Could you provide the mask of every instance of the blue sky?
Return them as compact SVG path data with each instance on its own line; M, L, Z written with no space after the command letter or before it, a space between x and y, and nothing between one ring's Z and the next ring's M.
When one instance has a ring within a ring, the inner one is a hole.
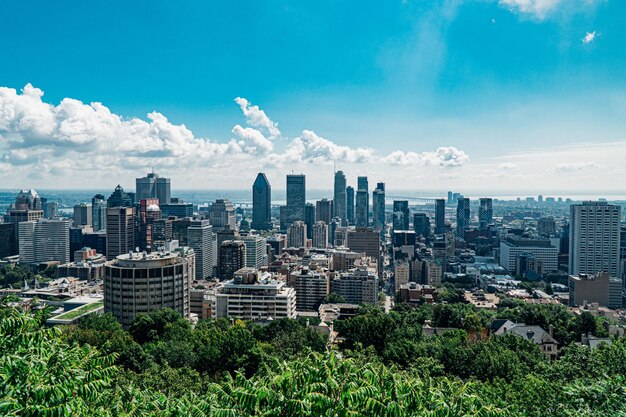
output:
M97 101L124 120L140 119L154 125L145 115L158 111L182 138L148 137L142 147L97 163L116 165L108 179L93 177L98 186L134 178L133 172L151 166L192 188L215 188L215 184L246 189L256 173L245 171L243 184L223 172L242 166L266 171L282 189L282 174L293 169L306 172L312 186L329 189L333 159L353 177L364 173L404 188L483 190L585 191L594 189L621 192L626 130L626 2L616 0L350 1L283 2L279 1L213 1L59 2L22 0L2 2L0 86L16 90L4 93L4 109L27 107L23 112L0 121L0 172L21 172L8 181L15 187L58 185L79 188L90 187L77 172L95 172L88 166L73 166L70 151L99 158L107 151L98 121L57 107L64 98L76 99L87 105ZM30 110L20 90L29 83L46 93L40 100L52 107L54 128L24 131L22 120L30 120ZM243 151L223 148L200 151L190 145L190 155L169 149L180 140L210 139L214 144L245 141L254 129L271 142L264 148L247 144ZM243 96L280 128L280 135L269 136L264 123L254 125L233 100ZM82 131L59 134L65 116L71 118ZM175 160L204 155L185 170ZM159 152L147 151L148 143L156 143ZM175 128L183 123L192 136ZM141 141L130 133L123 141ZM68 146L79 137L80 149ZM234 132L233 125L252 130ZM366 156L358 148L372 148ZM44 167L33 174L33 166ZM121 126L116 133L129 131Z

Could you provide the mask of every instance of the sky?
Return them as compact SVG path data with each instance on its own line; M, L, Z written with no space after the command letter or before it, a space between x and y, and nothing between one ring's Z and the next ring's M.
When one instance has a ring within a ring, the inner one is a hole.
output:
M112 188L119 183L132 190L135 178L152 170L171 178L174 189L248 189L259 171L265 172L275 189L285 188L285 173L307 173L307 187L331 189L334 168L343 170L353 186L358 175L368 175L371 183L386 181L388 189L441 192L450 189L469 194L625 193L626 163L626 3L622 0L508 0L266 1L49 1L9 0L0 2L0 188Z

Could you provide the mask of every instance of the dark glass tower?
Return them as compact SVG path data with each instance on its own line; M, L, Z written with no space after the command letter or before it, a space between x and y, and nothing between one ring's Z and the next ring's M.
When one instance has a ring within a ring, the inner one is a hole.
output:
M333 217L340 218L342 225L346 225L347 219L347 205L346 182L346 177L342 171L338 171L335 173L334 182L333 209L334 213Z
M346 217L349 224L355 224L355 189L351 186L346 187L346 201L347 215Z
M393 230L409 230L409 216L410 214L408 206L408 201L405 200L393 201Z
M479 213L479 230L487 230L489 225L493 223L493 204L491 198L480 198Z
M459 198L457 208L457 236L463 238L465 230L469 228L470 224L470 198Z
M258 174L252 188L253 211L251 228L258 230L272 230L271 217L271 187L265 173L258 173Z
M445 217L445 206L446 202L445 199L435 199L435 234L441 234L445 233L446 226Z
M295 221L305 221L306 190L305 175L300 175L293 174L287 175L286 184L286 227L288 227Z
M357 227L367 227L369 224L369 200L368 181L367 177L358 177L357 184L356 200L355 213L355 223Z

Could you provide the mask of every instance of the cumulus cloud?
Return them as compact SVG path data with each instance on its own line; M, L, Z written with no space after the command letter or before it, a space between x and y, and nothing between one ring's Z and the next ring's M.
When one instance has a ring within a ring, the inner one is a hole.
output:
M596 38L596 37L600 35L599 32L597 35L595 30L592 32L587 32L585 36L583 37L582 42L584 44L588 44L593 42Z
M546 18L550 15L560 10L575 10L591 6L598 1L594 0L499 0L500 6L504 7L514 12L541 20Z
M558 164L554 167L555 171L560 172L573 172L599 168L600 166L593 162L578 162L574 163L564 163Z
M348 163L363 163L372 161L374 157L374 150L370 148L352 148L347 146L339 145L318 135L314 131L308 130L304 130L300 136L295 138L287 147L285 151L282 155L277 155L274 161L277 162L281 160L290 161L299 161L315 163L338 161Z
M498 167L499 170L513 170L519 168L517 167L519 166L514 163L508 162L504 162L506 163L501 163Z
M454 147L440 147L434 152L424 152L420 153L414 152L394 151L384 158L384 162L393 165L426 165L443 167L447 168L456 167L460 167L469 161L469 157L465 152Z
M274 138L278 137L282 134L278 128L278 124L274 122L267 116L265 112L256 105L252 105L246 98L238 97L234 100L240 107L245 117L248 124L253 127L266 129L270 138Z

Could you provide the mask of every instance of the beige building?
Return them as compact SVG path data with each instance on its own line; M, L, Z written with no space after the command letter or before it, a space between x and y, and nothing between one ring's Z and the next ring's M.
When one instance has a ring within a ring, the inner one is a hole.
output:
M597 303L601 306L612 308L618 308L622 306L621 298L622 294L621 288L622 286L621 280L613 278L608 272L603 272L596 275L581 274L569 276L569 306L581 306L586 303Z
M396 291L399 291L402 285L407 284L410 280L410 268L408 262L397 262L394 266L394 279Z

